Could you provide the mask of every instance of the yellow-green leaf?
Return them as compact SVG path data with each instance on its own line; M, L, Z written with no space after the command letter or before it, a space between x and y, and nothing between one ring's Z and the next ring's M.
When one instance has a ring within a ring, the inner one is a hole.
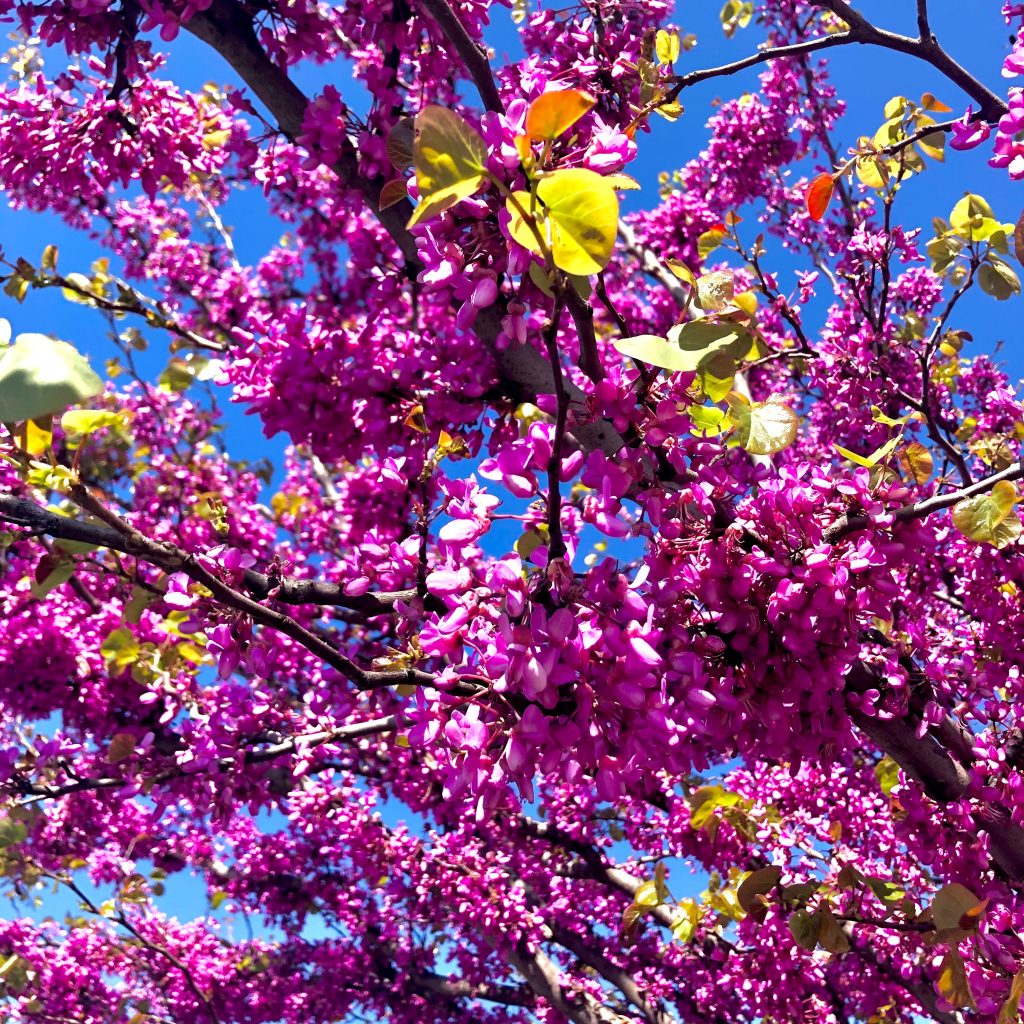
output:
M537 195L546 208L552 259L557 267L571 274L588 275L603 270L611 256L617 234L619 201L614 189L602 175L584 168L561 169L541 180L537 187Z
M1004 480L995 484L990 492L963 500L954 506L952 513L953 522L957 529L970 540L988 543L998 547L1004 546L1017 538L1011 535L1015 529L1018 537L1020 532L1020 520L1014 513L1016 525L1010 525L1010 534L998 528L1011 518L1017 498L1016 489L1012 483Z
M744 395L734 392L727 396L731 416L736 423L738 443L747 451L756 455L770 455L782 450L792 444L796 437L799 421L794 411L780 399L775 397L766 403L756 402L752 403Z
M103 383L76 349L68 343L39 334L21 334L12 346L0 350L0 422L13 423L36 419L62 411L69 406L93 397L103 391Z
M435 216L476 192L485 181L486 146L478 133L458 114L443 107L433 105L425 108L416 116L413 159L420 201L408 224L410 228L426 219Z
M680 40L678 32L661 29L656 33L655 52L659 63L668 65L672 64L678 59L680 51Z
M1024 967L1017 972L1012 981L1009 993L999 1012L997 1024L1019 1024L1020 1016L1020 1007L1021 1001L1024 996Z

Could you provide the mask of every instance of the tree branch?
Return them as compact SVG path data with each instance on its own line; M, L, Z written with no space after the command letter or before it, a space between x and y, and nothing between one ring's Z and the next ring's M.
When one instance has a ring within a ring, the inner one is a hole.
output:
M153 545L142 548L122 533L112 528L69 518L52 512L29 499L0 493L0 520L25 528L33 534L45 534L55 538L84 542L140 558L168 572L184 571L184 553L170 550L159 550ZM396 603L416 599L415 589L392 592L368 593L357 596L346 596L341 585L318 580L304 580L291 577L278 577L249 569L244 572L245 587L253 597L262 600L273 594L273 599L287 605L323 605L345 607L368 616L391 614Z
M486 53L478 43L472 39L456 13L446 0L420 0L421 5L438 25L448 40L453 45L475 84L486 109L498 113L504 113L504 108Z

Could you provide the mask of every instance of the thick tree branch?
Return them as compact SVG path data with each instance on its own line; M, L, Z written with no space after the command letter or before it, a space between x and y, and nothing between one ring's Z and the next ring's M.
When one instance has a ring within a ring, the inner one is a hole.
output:
M504 108L486 53L480 45L472 39L448 0L420 0L421 5L438 25L448 40L452 43L474 82L486 109L498 113L504 113Z

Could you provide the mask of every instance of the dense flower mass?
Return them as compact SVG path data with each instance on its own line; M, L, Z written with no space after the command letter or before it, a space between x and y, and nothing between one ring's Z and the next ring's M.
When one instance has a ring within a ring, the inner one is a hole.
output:
M720 21L743 55L730 64L711 59L667 1L426 0L249 4L234 0L0 0L0 20L13 35L0 94L0 186L11 206L55 213L103 253L89 269L6 242L0 272L15 328L0 320L0 885L13 910L0 925L0 1013L30 1024L322 1024L377 1020L403 1024L847 1024L1014 1024L1024 995L1024 565L1018 504L1024 406L997 353L984 353L963 310L1019 297L1024 234L975 192L935 214L930 232L904 214L906 196L936 161L976 149L1014 182L1024 176L1024 4L991 5L1016 35L990 67L962 68L945 50L919 0L915 36L877 26L843 0L729 0ZM854 44L895 50L929 64L946 91L889 100L881 127L852 124L821 52ZM642 157L674 130L698 137L705 142L646 194ZM79 305L83 336L55 343L25 297L38 291ZM229 81L185 88L189 46L212 49ZM273 244L234 232L259 208ZM703 115L692 88L711 78L720 97ZM90 346L97 312L108 321L110 348Z

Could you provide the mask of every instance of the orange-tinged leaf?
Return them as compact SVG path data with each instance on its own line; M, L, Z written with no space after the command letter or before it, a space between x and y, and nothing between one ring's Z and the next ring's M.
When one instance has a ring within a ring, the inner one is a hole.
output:
M934 112L952 112L952 108L937 99L934 95L929 92L925 92L921 98L920 104L922 108Z
M597 101L594 97L580 90L558 90L544 93L532 103L527 114L525 127L527 135L535 139L553 140L574 124L590 110Z
M825 214L831 199L835 185L835 180L832 174L822 173L810 184L806 196L806 205L808 213L814 221L820 222Z

